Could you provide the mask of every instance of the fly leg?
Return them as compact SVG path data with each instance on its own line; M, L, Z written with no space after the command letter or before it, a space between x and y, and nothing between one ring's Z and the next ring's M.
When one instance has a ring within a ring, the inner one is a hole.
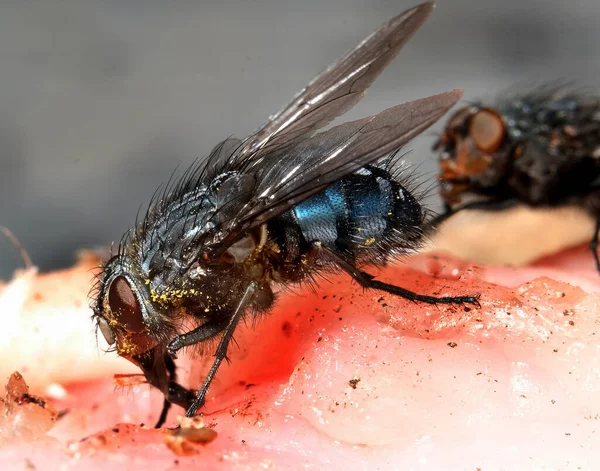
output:
M156 426L158 428L163 425L173 402L188 410L187 416L191 418L203 403L208 388L221 362L226 356L227 347L238 322L256 289L256 284L252 283L247 289L245 294L233 315L223 321L206 323L191 331L181 335L172 340L167 347L167 353L165 357L165 365L170 376L168 392L165 396L163 407L159 420ZM177 358L176 352L182 348L193 345L211 339L225 330L224 336L220 343L215 356L217 357L202 387L196 396L189 390L175 382L175 365L173 360ZM193 411L190 416L190 409Z
M169 343L165 357L165 365L170 378L167 394L165 396L161 413L155 428L160 428L166 420L167 415L173 403L177 404L186 409L194 402L195 396L193 392L183 387L176 382L176 367L174 361L177 357L176 352L184 347L196 344L214 337L224 330L227 326L229 321L226 322L206 323L195 329L179 336Z
M446 212L435 217L427 223L427 228L436 230L439 225L452 216L460 211L464 210L475 209L490 211L500 211L511 208L519 204L519 199L492 199L490 200L474 201L470 203L467 203L454 209L450 208L449 206L445 205Z
M163 407L155 428L161 428L173 403L185 409L189 407L193 402L195 397L195 392L187 389L176 382L176 368L175 364L168 354L160 354L160 361L158 361L156 348L142 354L131 359L140 366L149 384L155 387L164 393L164 397Z
M375 289L387 292L404 298L414 302L421 302L431 304L471 304L479 306L479 295L471 296L441 297L422 295L400 287L375 280L373 276L357 268L335 252L323 246L319 243L315 243L315 248L323 253L340 268L347 273L365 289Z
M195 391L186 388L174 381L169 382L168 392L163 403L163 410L155 428L160 428L166 419L167 414L172 404L176 404L186 410L193 402L195 398Z
M189 332L178 336L170 342L167 348L167 352L171 359L172 360L177 358L176 352L185 347L194 345L210 339L214 337L224 330L225 330L229 323L229 318L215 322L208 322Z
M154 428L160 428L165 422L169 411L172 405L170 398L169 399L170 393L164 396L163 406L159 418ZM171 383L176 381L176 367L174 362L169 355L165 355L165 364L167 371L169 375L169 393L171 388Z
M508 209L513 207L521 202L517 199L512 198L510 199L495 199L479 201L470 202L451 211L455 213L462 210L469 209L479 209L491 211L498 211Z
M589 247L593 254L596 263L597 271L600 272L600 257L598 253L598 242L600 234L600 217L598 217L596 221L596 225L594 235L590 243Z
M160 428L165 423L167 416L172 404L176 404L185 409L192 403L195 397L194 392L182 386L176 382L176 367L172 358L167 354L164 358L167 371L169 374L169 381L168 390L165 396L161 413L157 422L154 428Z
M258 287L258 283L252 281L246 289L244 294L237 307L230 317L226 326L223 330L224 333L215 353L215 360L193 402L186 412L186 417L193 417L197 411L204 403L206 394L211 383L221 363L227 356L227 350L235 329L246 309L251 302Z

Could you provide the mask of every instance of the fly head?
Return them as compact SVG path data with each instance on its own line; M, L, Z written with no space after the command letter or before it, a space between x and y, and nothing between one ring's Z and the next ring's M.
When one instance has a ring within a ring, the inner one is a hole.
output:
M468 106L457 111L449 120L444 131L435 145L433 149L440 152L440 179L442 183L442 196L447 204L452 207L463 202L464 195L469 193L488 194L498 194L506 179L512 165L512 160L519 155L508 136L503 116L496 109L474 106Z

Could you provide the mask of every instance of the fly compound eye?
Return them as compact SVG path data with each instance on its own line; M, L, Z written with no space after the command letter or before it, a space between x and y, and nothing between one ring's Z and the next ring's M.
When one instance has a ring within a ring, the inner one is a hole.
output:
M110 346L115 345L116 339L115 335L113 331L110 327L106 319L99 317L97 323L98 321L98 326L100 330L108 345Z
M493 111L484 109L479 111L471 117L469 128L469 134L479 149L484 152L489 153L495 152L499 147L502 142L505 133L504 124L500 115Z
M108 302L113 318L123 328L129 332L134 333L138 333L143 331L145 327L142 316L142 311L139 303L129 283L126 278L122 276L118 276L112 282L109 289L108 298Z

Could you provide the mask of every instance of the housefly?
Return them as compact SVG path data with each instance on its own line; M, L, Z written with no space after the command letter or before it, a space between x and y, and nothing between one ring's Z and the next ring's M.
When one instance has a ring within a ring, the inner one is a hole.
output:
M391 19L333 65L320 74L287 105L245 140L228 139L218 145L204 162L194 165L177 181L152 200L145 216L125 237L117 252L101 269L93 306L95 323L107 341L122 356L140 367L149 383L164 393L164 406L157 425L161 426L172 403L187 409L186 417L193 417L204 402L208 388L226 354L236 326L245 315L254 316L269 311L275 300L272 285L302 282L329 271L345 271L364 288L380 290L415 301L430 303L477 303L477 296L437 297L418 294L377 280L361 268L366 264L380 264L415 247L421 238L424 213L418 201L403 185L391 168L389 155L438 120L463 94L456 90L395 106L378 114L315 132L359 102L365 91L431 13L434 4L426 2ZM178 384L174 359L180 349L202 344L211 339L219 339L214 362L197 393Z
M493 104L476 103L462 108L452 115L434 149L440 152L440 167L441 193L446 212L436 219L438 223L462 209L500 210L523 204L533 207L552 207L571 205L583 207L596 219L596 230L590 245L600 272L600 259L597 252L598 235L600 231L600 98L563 85L545 85L533 91L499 99Z

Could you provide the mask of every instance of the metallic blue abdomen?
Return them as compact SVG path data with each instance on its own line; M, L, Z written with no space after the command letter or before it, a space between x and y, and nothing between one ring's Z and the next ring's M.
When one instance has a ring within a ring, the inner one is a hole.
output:
M305 242L310 243L317 241L333 249L340 249L354 253L361 247L368 247L384 240L391 231L398 231L405 227L415 227L421 224L423 217L420 206L411 194L395 181L387 171L374 167L368 167L341 180L290 210L289 214L298 226Z

